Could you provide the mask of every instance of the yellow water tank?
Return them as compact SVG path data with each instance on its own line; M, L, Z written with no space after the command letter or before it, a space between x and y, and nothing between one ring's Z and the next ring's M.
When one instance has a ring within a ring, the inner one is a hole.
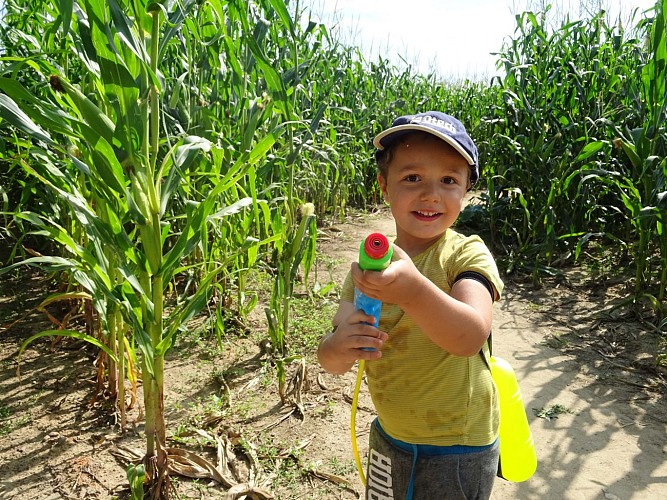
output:
M500 418L499 438L500 444L500 461L499 476L511 482L522 482L528 479L535 473L537 466L537 459L532 435L523 403L521 394L516 375L510 364L502 358L491 356L491 373L499 394Z

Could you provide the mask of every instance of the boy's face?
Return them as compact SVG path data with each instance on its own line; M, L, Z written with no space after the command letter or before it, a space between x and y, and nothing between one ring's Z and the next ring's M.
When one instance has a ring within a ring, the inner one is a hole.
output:
M427 134L412 135L404 142L397 144L394 148L391 161L388 166L386 177L379 175L378 180L385 199L390 205L396 224L397 236L396 243L411 256L416 256L438 239L455 221L460 213L469 182L470 168L466 160L450 146L442 140Z

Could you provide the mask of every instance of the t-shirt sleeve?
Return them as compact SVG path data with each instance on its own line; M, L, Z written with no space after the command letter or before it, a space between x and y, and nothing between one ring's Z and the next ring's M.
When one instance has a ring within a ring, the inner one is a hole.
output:
M493 285L498 295L496 301L502 294L504 284L501 279L499 273L495 260L490 251L481 238L477 236L470 236L466 241L459 249L457 257L453 261L450 270L452 283L462 273L469 271L478 273L485 277Z

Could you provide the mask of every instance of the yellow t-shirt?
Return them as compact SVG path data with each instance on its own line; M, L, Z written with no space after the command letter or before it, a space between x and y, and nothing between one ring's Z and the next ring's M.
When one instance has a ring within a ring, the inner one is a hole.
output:
M383 303L379 329L388 333L390 339L384 344L382 359L365 362L369 390L382 428L392 437L409 443L442 446L460 445L483 446L492 443L497 438L499 419L498 396L488 368L479 354L469 357L454 356L434 344L397 305ZM449 294L458 275L465 271L475 271L486 277L500 295L503 287L495 262L487 247L478 236L465 237L451 229L424 252L413 259L415 266L442 290ZM344 283L341 299L353 303L354 286L349 273ZM488 360L488 344L484 345L484 352Z

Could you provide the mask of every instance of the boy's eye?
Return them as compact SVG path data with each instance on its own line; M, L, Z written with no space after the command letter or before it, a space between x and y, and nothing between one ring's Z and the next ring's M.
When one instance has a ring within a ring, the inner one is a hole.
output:
M442 180L443 183L446 184L452 184L456 183L456 180L454 178L450 177L444 177Z
M419 176L415 174L410 174L405 177L405 181L410 182L416 182L419 180Z

